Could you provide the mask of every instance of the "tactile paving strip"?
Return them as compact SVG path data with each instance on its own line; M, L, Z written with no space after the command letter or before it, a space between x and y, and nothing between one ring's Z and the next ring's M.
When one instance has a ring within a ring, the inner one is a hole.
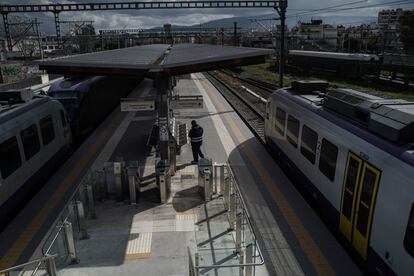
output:
M188 166L184 168L180 171L181 179L191 179L195 178L195 174L196 166L194 165L192 166Z
M131 234L130 234L128 243L127 248L125 254L125 260L129 260L147 258L150 256L151 248L152 233L133 233Z
M196 221L198 216L193 211L189 212L188 211L186 212L178 213L176 214L176 218L175 231L179 232L192 231L196 231L197 229L196 225L195 224Z

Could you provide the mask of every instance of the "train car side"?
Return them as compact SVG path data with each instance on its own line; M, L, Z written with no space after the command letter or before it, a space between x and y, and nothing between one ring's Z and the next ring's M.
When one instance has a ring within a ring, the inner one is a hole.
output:
M127 95L138 85L142 78L136 77L131 77L95 76L86 78L67 78L52 85L48 92L50 96L60 101L65 107L70 116L72 131L75 137L80 140L92 131L119 103L120 99Z
M328 52L306 51L290 50L288 56L288 64L304 73L315 72L319 74L329 74L339 76L346 78L359 78L366 74L373 74L375 75L379 73L379 59L377 55L362 54L342 53Z
M35 99L30 102L5 113L0 116L0 203L2 210L0 217L0 224L1 228L14 217L31 195L37 191L48 178L50 174L63 159L72 141L70 129L66 113L63 107L59 102L45 98L41 99Z
M402 160L395 152L404 153L403 149L384 140L363 129L353 126L344 119L329 113L316 105L310 104L307 99L301 99L279 90L270 97L268 105L268 116L266 122L266 139L292 168L299 171L307 188L319 204L319 208L331 227L345 242L359 261L364 264L368 273L389 275L393 274L408 275L414 270L414 259L407 248L407 226L414 200L414 174L413 165ZM351 181L353 164L359 164L355 170L359 175L359 180ZM381 143L386 147L391 147L388 152L381 147ZM414 242L409 245L414 251Z

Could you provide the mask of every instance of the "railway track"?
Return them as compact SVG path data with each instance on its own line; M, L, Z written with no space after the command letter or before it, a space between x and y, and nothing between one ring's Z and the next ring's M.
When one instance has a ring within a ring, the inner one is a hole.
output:
M243 77L241 76L237 73L227 69L228 70L219 70L219 72L234 78L240 81L241 84L261 95L261 96L266 98L270 95L268 94L271 93L280 87L277 87L279 86L267 82L261 81L261 80L249 77Z
M215 73L207 72L203 74L216 88L220 92L255 135L261 142L265 143L264 129L265 119L265 113L266 103L262 97L258 97L246 91L244 92L235 90L222 80L218 78Z

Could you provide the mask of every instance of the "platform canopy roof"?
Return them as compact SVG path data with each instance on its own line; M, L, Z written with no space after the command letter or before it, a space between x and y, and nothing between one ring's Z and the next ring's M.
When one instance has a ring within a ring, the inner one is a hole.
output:
M163 44L148 45L84 54L34 61L39 65L39 69L45 70L49 73L66 74L103 75L135 75L152 77L163 76L170 76L237 66L262 63L265 61L265 57L274 51L265 49L197 44L177 44L172 46Z

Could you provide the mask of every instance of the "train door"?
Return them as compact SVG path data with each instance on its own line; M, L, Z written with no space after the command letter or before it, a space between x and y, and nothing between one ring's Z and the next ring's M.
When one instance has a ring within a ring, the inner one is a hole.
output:
M349 152L347 160L343 185L340 213L340 223L339 228L342 233L361 256L364 260L366 258L375 202L381 172L376 168L353 153Z

